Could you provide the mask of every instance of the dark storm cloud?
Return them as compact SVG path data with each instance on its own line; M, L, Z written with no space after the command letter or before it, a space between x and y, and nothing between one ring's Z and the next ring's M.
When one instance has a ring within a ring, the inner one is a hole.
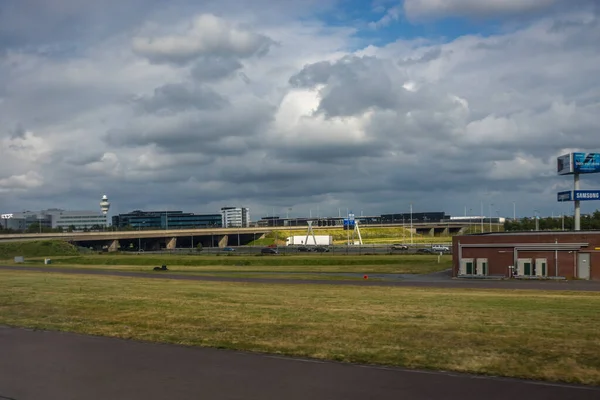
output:
M389 77L388 62L372 57L363 57L347 56L334 63L319 63L306 66L297 74L291 77L289 81L293 86L311 88L323 83L327 85L320 91L322 98L318 111L330 117L341 116L350 116L358 114L370 108L389 109L396 108L403 100L399 98L405 90Z
M152 12L160 0L104 0L100 2L85 0L9 0L0 2L0 51L16 47L30 47L34 49L38 46L50 46L70 44L71 51L82 51L81 41L101 40L118 32L130 29L132 25L140 22ZM53 51L60 50L56 46Z
M11 139L14 139L19 138L23 139L25 138L26 130L23 126L23 125L19 123L15 128L9 131L9 135Z
M134 103L147 112L152 113L176 113L192 109L199 110L216 110L227 106L228 102L226 99L207 87L200 86L192 87L189 84L179 83L177 84L167 84L155 89L152 96L135 99Z
M555 186L572 184L554 176L554 156L575 146L592 151L598 146L599 83L598 16L585 8L554 15L518 31L507 28L502 34L483 36L467 35L453 41L401 41L381 47L373 45L353 53L347 48L357 48L350 32L294 19L318 4L316 0L236 2L232 0L204 1L144 2L137 16L128 11L142 0L96 2L49 0L36 9L32 0L25 0L20 12L11 7L12 21L0 14L0 40L15 45L0 57L0 120L5 124L0 143L0 164L5 182L17 182L13 192L2 192L5 207L96 209L101 194L109 194L115 213L140 208L170 208L188 211L213 211L226 204L250 206L253 219L292 207L297 215L305 215L319 207L323 216L348 207L371 213L407 211L412 201L415 211L442 210L462 215L464 206L479 211L480 201L502 204L518 200L522 209L555 207ZM22 189L25 180L31 187L26 194Z
M323 61L308 65L307 65L298 73L289 79L289 83L294 87L307 88L311 88L319 84L324 84L328 82L331 76L332 64L328 61Z
M431 49L425 52L422 56L415 58L408 58L404 60L401 60L397 63L402 66L407 65L405 66L411 65L430 62L439 58L442 56L442 52L441 48L434 48L436 49Z
M357 157L376 157L380 155L385 151L386 143L378 143L374 141L362 143L312 143L308 141L303 144L298 144L282 146L273 151L275 157L282 160L290 160L306 162L316 162L324 165L344 163L354 163Z
M439 17L464 16L473 17L496 17L506 15L513 15L534 14L552 7L557 4L560 0L488 0L484 1L478 0L446 0L442 1L432 0L404 0L404 13L411 19Z
M163 149L169 149L173 154L192 149L202 152L206 151L208 144L212 142L213 144L228 137L251 137L260 133L260 129L272 119L273 109L264 103L255 103L243 110L237 110L227 107L217 111L211 110L199 110L167 116L150 116L136 121L123 128L109 130L104 137L105 142L111 146L120 147L133 147L154 144ZM215 146L210 149L216 151Z
M244 67L239 60L234 57L205 56L197 59L191 71L192 77L197 81L213 81L228 77L233 75L235 71L239 70Z

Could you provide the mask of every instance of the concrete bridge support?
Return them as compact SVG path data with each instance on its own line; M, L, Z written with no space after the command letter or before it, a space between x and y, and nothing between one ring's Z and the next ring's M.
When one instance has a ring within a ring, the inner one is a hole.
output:
M167 239L166 247L169 251L170 250L176 249L177 239L177 237L174 237L170 239Z
M429 228L429 236L433 237L434 235L435 237L435 228L431 228L430 230Z
M117 240L113 240L109 246L108 249L109 252L115 252L119 250L120 246L119 241Z
M223 248L227 246L228 244L228 235L223 235L221 239L219 241L218 246L219 248Z
M447 227L443 230L442 234L447 236L448 234L449 236L450 231L449 233L449 228Z

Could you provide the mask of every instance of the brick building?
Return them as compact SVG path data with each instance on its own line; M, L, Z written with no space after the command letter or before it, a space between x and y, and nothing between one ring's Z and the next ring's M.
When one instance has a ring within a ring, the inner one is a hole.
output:
M600 231L579 231L575 232L555 231L541 231L539 232L507 232L457 236L453 237L453 276L496 276L530 278L548 278L585 279L600 280Z

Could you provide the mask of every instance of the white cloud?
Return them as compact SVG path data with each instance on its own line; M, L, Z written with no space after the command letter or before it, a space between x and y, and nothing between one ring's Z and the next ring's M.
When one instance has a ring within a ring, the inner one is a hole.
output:
M13 175L9 177L0 179L0 192L6 192L21 191L29 189L33 189L39 187L43 185L43 178L40 174L35 171L29 171L25 174L21 175Z
M262 12L270 3L260 0L261 10L250 4L230 15L216 0L204 8L197 5L167 8L156 1L152 13L136 18L96 40L73 38L54 47L5 40L0 62L0 167L4 206L15 210L51 207L95 208L99 191L114 199L112 212L166 207L192 211L214 211L224 204L250 205L254 217L292 207L299 216L319 204L324 214L336 214L338 207L364 208L365 214L407 210L411 200L422 210L462 211L465 204L477 208L483 192L497 193L496 205L510 197L539 206L548 201L547 191L565 180L553 176L555 156L569 148L595 150L597 146L600 82L596 69L600 63L598 15L582 10L547 16L517 30L488 36L470 35L443 42L422 39L400 40L381 47L367 43L350 27L331 27L304 17L307 9L288 1L295 13L274 17L286 7L279 1L267 16ZM514 3L473 3L451 1L442 3L406 1L422 16L438 13L468 15L520 11ZM75 7L75 17L86 11Z
M182 35L170 35L155 37L134 37L132 44L133 50L137 53L157 62L165 62L184 63L192 60L202 55L216 55L231 54L243 58L255 55L263 55L267 53L273 42L270 38L235 26L227 21L212 14L204 14L195 18L190 28Z

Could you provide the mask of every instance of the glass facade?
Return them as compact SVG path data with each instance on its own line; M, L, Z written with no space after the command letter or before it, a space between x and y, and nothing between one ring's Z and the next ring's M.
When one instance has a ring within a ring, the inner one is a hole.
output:
M222 217L220 213L214 214L202 214L184 213L181 211L148 211L148 212L136 210L130 213L117 215L112 217L112 226L119 228L152 229L183 229L206 228L218 228L222 226Z

